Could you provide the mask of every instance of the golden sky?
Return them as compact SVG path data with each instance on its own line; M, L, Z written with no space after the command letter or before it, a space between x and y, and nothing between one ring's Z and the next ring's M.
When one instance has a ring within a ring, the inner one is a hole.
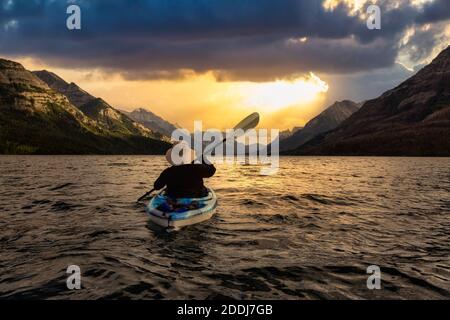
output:
M76 70L56 68L46 65L34 59L13 57L15 61L22 63L28 70L39 70L46 69L55 73L68 82L75 82L82 88L97 97L101 97L114 107L120 109L130 111L136 108L148 109L169 121L192 131L194 121L203 120L204 129L214 128L219 130L231 128L245 116L255 111L261 113L261 122L260 127L268 128L285 129L303 125L323 110L326 96L329 86L313 73L290 80L279 80L271 82L251 82L217 81L212 72L199 75L192 74L181 80L126 80L118 74L108 74L95 70Z

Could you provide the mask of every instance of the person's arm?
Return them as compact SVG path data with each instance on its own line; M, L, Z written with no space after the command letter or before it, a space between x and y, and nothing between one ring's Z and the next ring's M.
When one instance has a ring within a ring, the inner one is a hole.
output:
M156 190L160 190L166 186L167 182L166 178L167 174L166 175L166 170L164 170L159 177L155 182L154 185L154 189Z

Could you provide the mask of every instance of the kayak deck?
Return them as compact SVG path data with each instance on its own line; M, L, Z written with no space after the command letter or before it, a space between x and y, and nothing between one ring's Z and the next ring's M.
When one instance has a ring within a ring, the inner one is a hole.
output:
M154 223L165 228L173 228L178 229L182 227L203 222L210 219L214 215L217 204L217 198L213 190L208 189L208 196L201 198L182 198L174 199L166 196L164 190L155 196L150 202L146 209L147 212L150 216L150 220Z

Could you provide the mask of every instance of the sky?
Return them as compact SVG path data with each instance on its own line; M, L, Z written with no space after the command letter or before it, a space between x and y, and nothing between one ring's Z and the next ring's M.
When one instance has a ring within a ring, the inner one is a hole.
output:
M301 126L336 100L350 99L358 102L374 98L405 80L450 44L450 0L176 0L0 0L0 56L20 62L29 70L46 69L55 72L69 82L74 82L95 96L101 97L118 109L146 108L183 127L192 128L194 120L202 120L205 127L221 129L227 128L250 112L257 111L262 115L262 126L283 129ZM66 26L67 6L77 4L81 10L81 30L68 30ZM375 4L381 8L381 30L367 29L367 6Z

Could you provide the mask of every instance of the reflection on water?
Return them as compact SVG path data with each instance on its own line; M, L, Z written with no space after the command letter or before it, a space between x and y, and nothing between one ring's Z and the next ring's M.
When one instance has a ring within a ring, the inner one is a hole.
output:
M146 191L165 165L162 157L9 157L0 157L0 247L0 298L43 298L60 299L121 298L172 299L176 298L297 299L340 298L450 298L450 159L402 158L282 158L280 172L273 177L260 176L260 166L219 165L218 175L207 183L218 192L219 204L216 216L208 222L173 233L163 232L150 224L142 205L134 201ZM82 272L82 291L66 290L66 268L73 264L80 265ZM381 266L382 290L368 290L366 268L373 264Z

